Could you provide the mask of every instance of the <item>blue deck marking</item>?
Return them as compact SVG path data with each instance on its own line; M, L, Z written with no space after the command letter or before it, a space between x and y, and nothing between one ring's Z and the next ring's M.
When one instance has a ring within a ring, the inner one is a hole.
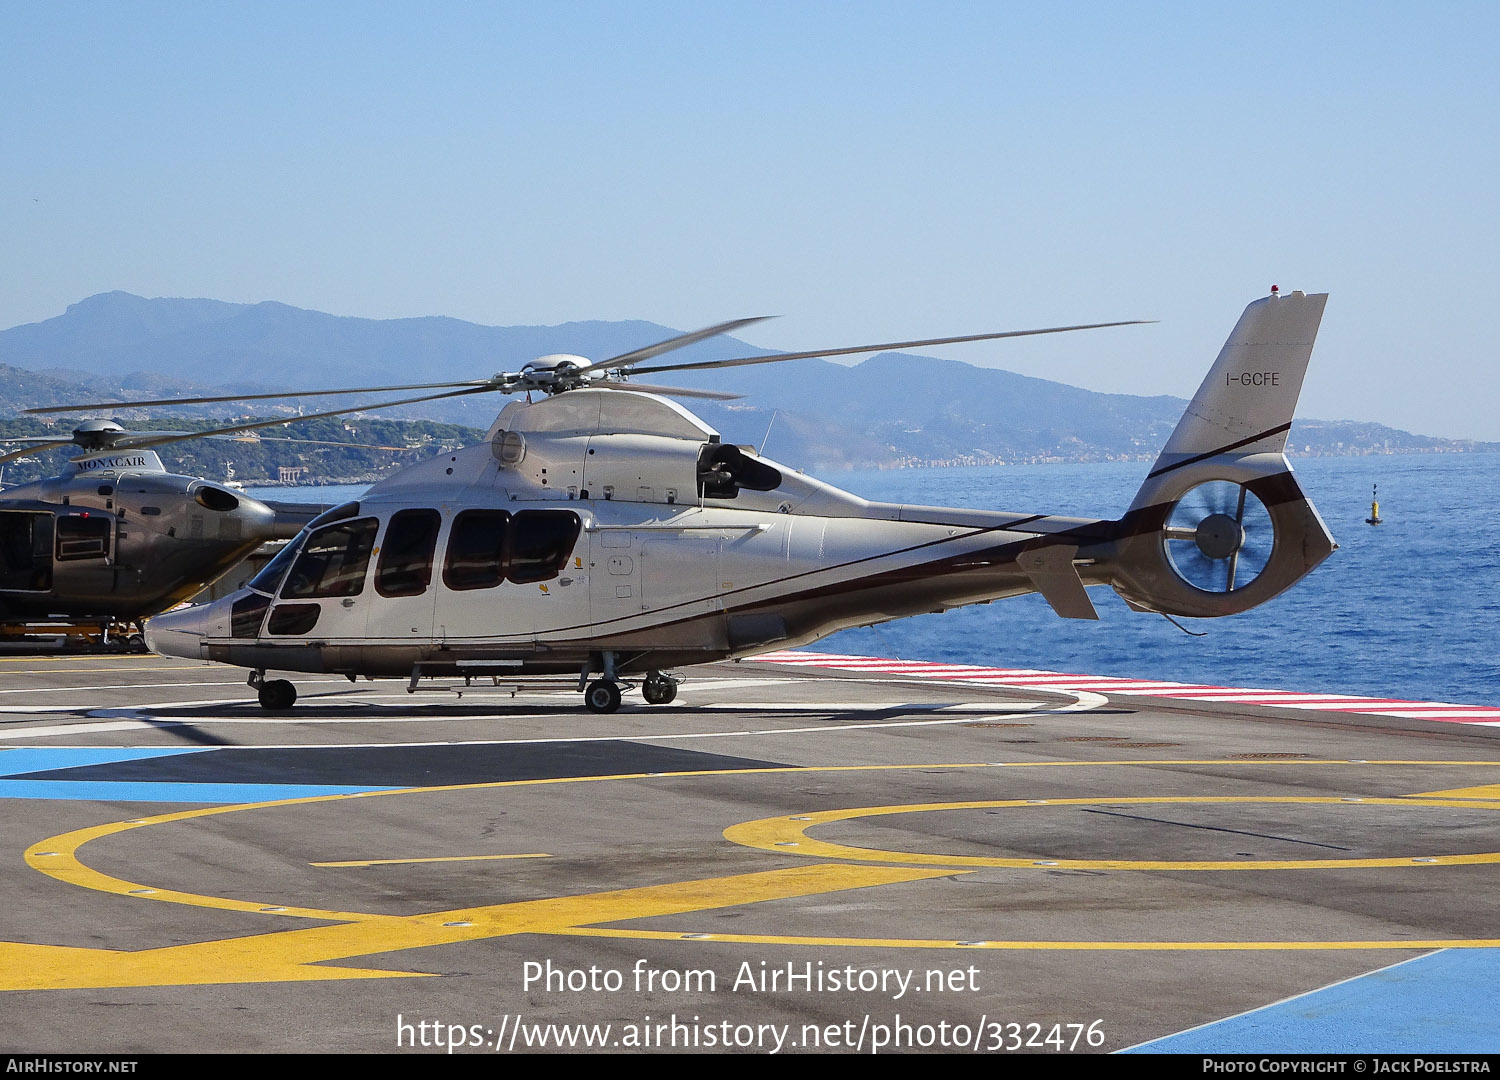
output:
M1124 1053L1339 1054L1500 1053L1500 948L1445 949L1256 1010L1130 1048Z
M114 802L207 803L248 803L400 789L365 785L322 785L113 781L84 781L0 779L0 798L75 800Z
M87 748L43 747L0 748L0 777L125 761L131 761L204 752L212 747L93 747Z

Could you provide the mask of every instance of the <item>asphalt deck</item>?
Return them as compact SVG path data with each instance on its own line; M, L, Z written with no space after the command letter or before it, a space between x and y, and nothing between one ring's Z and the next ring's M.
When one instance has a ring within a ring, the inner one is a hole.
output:
M444 1051L565 1049L834 1050L1297 1052L1496 1052L1500 1043L1500 728L1480 712L1336 703L1312 694L1259 700L1249 691L1131 683L799 653L691 670L671 706L646 706L634 692L615 715L586 713L576 692L480 686L406 694L404 682L293 676L302 697L287 713L262 712L238 669L153 657L0 656L0 850L11 866L0 878L0 1050L33 1053Z

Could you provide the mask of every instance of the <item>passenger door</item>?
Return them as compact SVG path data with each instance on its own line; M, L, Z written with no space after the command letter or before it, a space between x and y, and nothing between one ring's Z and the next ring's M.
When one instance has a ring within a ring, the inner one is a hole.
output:
M281 584L279 594L265 625L266 637L291 641L363 639L371 592L366 583L367 572L380 522L376 517L365 517L328 524L310 535Z
M387 524L379 546L373 582L374 591L364 632L368 638L391 643L426 642L433 640L437 588L434 583L434 557L443 517L439 510L422 508L396 511Z

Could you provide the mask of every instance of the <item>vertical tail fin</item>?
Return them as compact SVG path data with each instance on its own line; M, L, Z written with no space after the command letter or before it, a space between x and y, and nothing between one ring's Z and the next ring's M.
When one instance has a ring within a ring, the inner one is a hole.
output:
M1151 483L1159 477L1222 455L1246 456L1259 453L1282 454L1328 295L1306 294L1298 290L1288 295L1265 297L1248 305L1162 451L1132 507L1151 503L1160 484Z
M1206 617L1244 611L1278 594L1310 571L1337 547L1320 518L1297 484L1283 450L1328 295L1297 292L1255 300L1246 309L1119 525L1118 556L1112 562L1111 585L1134 606L1173 614Z

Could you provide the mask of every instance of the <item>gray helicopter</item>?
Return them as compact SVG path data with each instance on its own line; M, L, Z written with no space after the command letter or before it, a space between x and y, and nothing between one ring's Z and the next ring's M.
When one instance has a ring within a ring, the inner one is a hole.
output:
M44 436L0 440L27 445L0 456L0 464L51 450L78 446L85 452L71 459L62 474L0 490L0 626L101 622L107 641L111 623L133 644L144 644L138 632L139 621L180 604L203 590L266 541L293 538L322 507L273 506L203 478L169 473L151 447L198 437L197 433L173 431L129 431L113 421L96 419L82 422L66 437Z

